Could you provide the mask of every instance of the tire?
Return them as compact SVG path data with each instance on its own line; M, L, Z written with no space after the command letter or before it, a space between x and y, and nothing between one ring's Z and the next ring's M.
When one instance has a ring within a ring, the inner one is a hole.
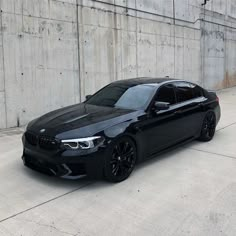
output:
M137 159L137 150L135 144L132 140L131 138L125 136L125 137L118 138L115 142L111 144L109 152L109 155L107 155L104 166L104 176L107 181L112 182L119 182L123 181L129 177L133 170L135 166Z
M200 138L199 136L198 140L203 142L207 142L213 139L214 135L215 135L216 123L216 117L214 112L211 111L206 114L204 119L203 122L201 132Z

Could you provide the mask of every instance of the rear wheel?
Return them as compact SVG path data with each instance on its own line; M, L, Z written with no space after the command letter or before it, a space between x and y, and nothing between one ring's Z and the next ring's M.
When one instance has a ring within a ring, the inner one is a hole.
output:
M212 140L213 136L214 137L216 126L216 118L214 112L213 113L212 111L207 113L203 121L203 123L200 137L199 138L200 141L206 142Z
M131 173L134 169L137 158L136 146L135 145L133 141L128 137L122 137L115 141L112 145L110 151L110 155L107 156L105 163L104 170L104 174L106 179L111 182L120 182L128 178Z

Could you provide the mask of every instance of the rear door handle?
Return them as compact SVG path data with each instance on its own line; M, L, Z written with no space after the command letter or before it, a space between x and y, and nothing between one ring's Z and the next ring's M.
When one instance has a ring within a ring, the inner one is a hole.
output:
M200 103L197 105L199 108L203 108L204 105L201 103Z
M182 112L181 110L178 110L174 112L175 115L179 115L183 113Z

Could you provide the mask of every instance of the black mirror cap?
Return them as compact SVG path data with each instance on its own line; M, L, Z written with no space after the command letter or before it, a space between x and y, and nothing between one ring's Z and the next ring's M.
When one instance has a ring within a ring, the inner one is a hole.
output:
M85 99L86 97L86 101L90 99L92 96L93 95L86 95Z
M161 102L157 101L156 103L155 101L155 108L157 111L164 110L168 110L170 107L170 103L166 102Z

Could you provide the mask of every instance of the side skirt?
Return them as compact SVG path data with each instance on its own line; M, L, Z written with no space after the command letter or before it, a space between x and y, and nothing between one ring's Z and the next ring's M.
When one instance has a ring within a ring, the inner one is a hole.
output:
M163 154L173 150L177 148L185 145L198 138L194 136L191 137L186 139L185 139L182 141L170 146L163 149L155 153L140 161L140 162L144 162L143 161L151 159Z

